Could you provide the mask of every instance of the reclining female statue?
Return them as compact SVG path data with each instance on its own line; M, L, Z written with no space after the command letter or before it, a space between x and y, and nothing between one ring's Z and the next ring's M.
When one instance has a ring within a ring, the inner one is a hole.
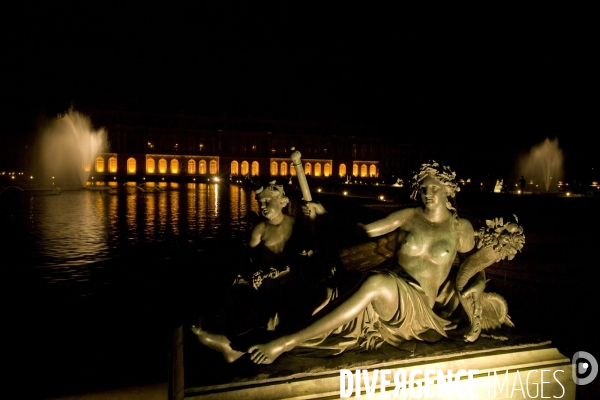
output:
M385 342L402 349L416 341L433 342L445 337L458 336L469 342L477 339L481 331L482 295L485 285L485 278L482 269L499 259L492 250L492 257L475 257L469 266L469 276L460 279L470 284L463 292L463 282L458 288L453 266L457 254L470 252L475 247L475 233L470 221L457 217L457 212L448 200L459 190L454 173L447 167L432 162L424 165L413 179L413 198L423 201L420 207L402 209L363 227L368 236L377 237L395 231L395 249L391 262L378 270L368 273L352 293L331 303L305 327L263 344L255 344L246 349L252 361L258 364L270 364L283 353L293 350L298 351L329 350L329 355L360 348L368 349L377 348ZM308 206L310 213L322 214L326 212L321 205L313 203ZM504 323L512 325L505 312L492 326L497 327ZM238 351L230 353L232 362L245 352Z

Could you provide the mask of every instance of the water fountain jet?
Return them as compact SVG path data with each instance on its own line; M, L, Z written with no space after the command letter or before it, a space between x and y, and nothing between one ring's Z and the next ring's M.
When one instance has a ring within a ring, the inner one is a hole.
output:
M527 181L542 182L545 190L547 192L556 190L559 181L563 175L563 162L564 158L563 153L558 144L558 139L552 139L546 138L543 142L533 147L528 155L522 158L520 165L521 175L525 177Z
M38 145L37 169L42 182L56 186L81 188L85 187L97 155L105 149L106 143L106 133L104 129L94 130L88 117L70 108L68 112L51 122L47 128L43 130Z

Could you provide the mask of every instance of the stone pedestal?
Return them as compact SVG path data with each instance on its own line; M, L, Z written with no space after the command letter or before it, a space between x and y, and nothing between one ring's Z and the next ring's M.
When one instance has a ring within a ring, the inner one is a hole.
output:
M226 364L210 351L205 352L196 340L189 339L184 346L188 348L186 356L195 358L184 361L185 370L184 394L178 391L178 398L191 399L276 399L357 398L356 379L359 374L361 398L456 398L476 396L480 399L494 399L550 398L575 399L575 389L570 361L548 342L525 339L521 337L502 342L481 337L476 344L449 343L423 344L413 354L385 346L379 352L344 354L340 356L320 359L283 355L272 365L256 366L244 357L232 364ZM395 373L400 383L404 373L406 386L396 392ZM381 392L381 373L385 371L385 393ZM449 381L449 369L452 375Z

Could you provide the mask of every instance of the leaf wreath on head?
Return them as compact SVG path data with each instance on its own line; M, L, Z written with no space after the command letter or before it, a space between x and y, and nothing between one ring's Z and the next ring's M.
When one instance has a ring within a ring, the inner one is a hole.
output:
M422 164L420 170L413 175L411 186L412 190L411 199L416 200L419 192L421 182L428 176L432 176L439 180L444 186L447 197L454 197L456 193L461 190L456 182L456 173L446 166L440 164L434 160L431 160L427 163Z

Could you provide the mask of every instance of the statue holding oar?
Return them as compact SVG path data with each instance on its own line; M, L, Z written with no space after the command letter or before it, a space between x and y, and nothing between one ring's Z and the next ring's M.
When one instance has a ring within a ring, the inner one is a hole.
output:
M337 294L335 280L340 271L341 262L335 249L325 247L316 238L316 228L295 217L282 212L289 202L282 185L278 185L274 182L255 191L261 215L266 218L255 226L250 236L247 260L234 281L226 303L212 318L205 318L203 322L191 327L200 342L208 347L221 352L228 362L234 361L255 341L273 337L276 332L296 329L308 320ZM298 177L304 178L303 199L311 199L300 162L296 167Z

